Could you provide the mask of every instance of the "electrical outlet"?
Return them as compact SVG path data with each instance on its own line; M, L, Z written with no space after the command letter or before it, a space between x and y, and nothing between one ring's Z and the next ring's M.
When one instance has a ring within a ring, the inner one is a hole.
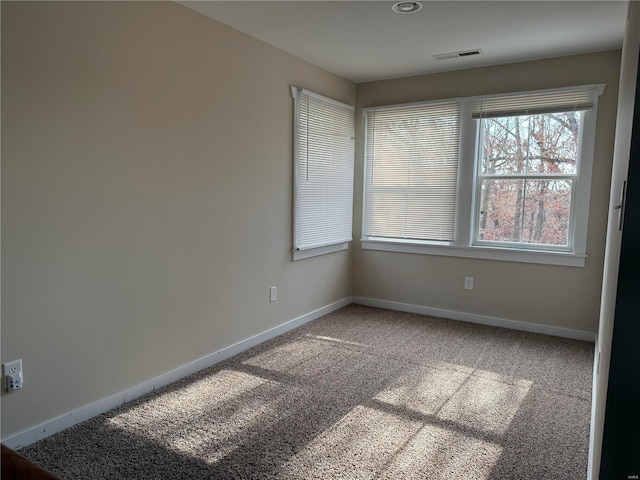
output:
M473 290L474 286L474 277L466 276L464 280L464 289L467 290Z
M8 391L13 391L21 389L23 386L23 378L22 363L21 359L20 359L9 362L2 364L3 370L3 377L5 381L5 389Z
M275 302L277 299L277 286L274 286L270 287L270 303Z

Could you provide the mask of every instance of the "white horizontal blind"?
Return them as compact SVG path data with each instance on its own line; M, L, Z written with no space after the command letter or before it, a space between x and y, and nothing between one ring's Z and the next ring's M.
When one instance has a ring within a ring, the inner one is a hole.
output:
M459 152L461 101L454 101L389 107L366 108L366 128L363 233L365 238L407 239L432 241L453 242L454 233L457 177Z
M354 111L353 107L305 90L291 87L295 102L294 119L294 250L304 250L347 242L352 239L352 212L354 145Z
M593 109L594 85L569 89L540 91L526 93L479 97L474 99L472 118L491 118L509 116L540 114L559 112L578 111Z

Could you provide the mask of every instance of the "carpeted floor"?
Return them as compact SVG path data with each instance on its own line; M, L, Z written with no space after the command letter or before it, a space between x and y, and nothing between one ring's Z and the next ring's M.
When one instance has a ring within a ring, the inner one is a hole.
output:
M25 448L19 452L64 479L452 479L495 480L586 478L594 344L591 343L351 305L172 385Z

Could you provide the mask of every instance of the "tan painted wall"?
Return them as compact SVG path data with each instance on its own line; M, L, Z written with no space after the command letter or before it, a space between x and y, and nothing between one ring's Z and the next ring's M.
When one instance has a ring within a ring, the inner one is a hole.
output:
M357 88L357 107L363 107L516 91L520 91L595 83L607 83L607 88L599 102L587 247L588 258L584 268L555 266L361 250L358 241L354 250L353 295L443 309L594 332L597 330L611 170L620 59L620 50L602 53L569 57L359 84ZM354 238L361 238L363 142L363 118L357 114L356 175ZM474 291L463 291L464 275L476 277Z
M2 438L107 396L350 295L351 291L351 253L343 252L293 263L290 259L292 228L292 104L289 87L293 83L352 104L355 100L355 85L173 3L139 2L2 2L2 361L23 358L25 389L2 397ZM278 302L268 303L268 287L278 285Z

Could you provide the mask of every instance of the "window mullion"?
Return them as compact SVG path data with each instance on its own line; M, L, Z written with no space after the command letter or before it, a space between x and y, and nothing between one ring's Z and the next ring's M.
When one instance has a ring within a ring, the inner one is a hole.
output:
M471 242L473 209L475 204L474 197L476 190L474 184L476 141L478 134L478 122L474 121L472 117L473 103L472 99L463 99L461 107L460 142L456 198L456 207L453 245L462 246L468 246Z

